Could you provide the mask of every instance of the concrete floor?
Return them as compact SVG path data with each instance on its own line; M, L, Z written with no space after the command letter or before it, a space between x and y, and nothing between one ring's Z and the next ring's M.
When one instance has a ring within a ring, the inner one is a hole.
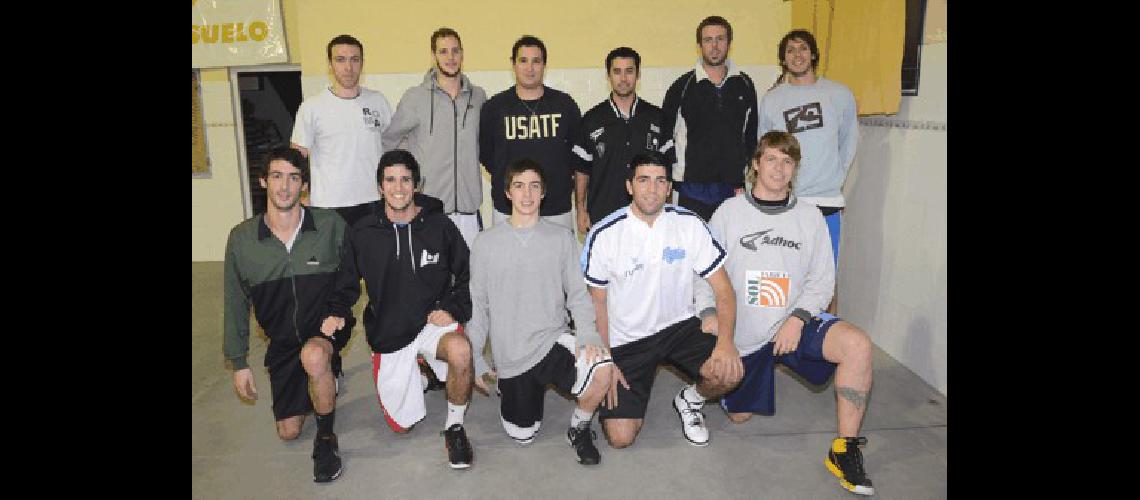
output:
M707 404L705 412L712 439L710 446L696 449L685 441L669 399L685 383L670 370L659 370L642 432L634 446L619 451L607 447L595 417L602 463L590 468L579 465L564 438L573 403L548 390L543 429L531 445L521 448L506 436L499 422L497 398L474 394L464 423L476 454L473 467L462 472L448 469L441 435L446 408L442 391L427 393L428 416L407 435L396 435L382 422L371 378L368 347L359 323L344 354L347 387L338 399L336 426L344 467L341 478L328 484L313 483L311 454L316 422L308 417L299 440L284 443L276 437L271 410L267 372L261 366L266 344L264 337L251 340L250 362L261 398L254 406L238 400L221 354L222 294L222 263L193 263L192 402L192 497L199 498L696 498L836 499L857 497L843 490L823 464L830 439L836 434L834 386L811 386L784 369L777 376L776 416L757 416L742 425L731 424L717 404ZM870 441L863 451L866 469L881 499L945 498L947 494L947 399L878 348L874 358L874 383L862 433Z

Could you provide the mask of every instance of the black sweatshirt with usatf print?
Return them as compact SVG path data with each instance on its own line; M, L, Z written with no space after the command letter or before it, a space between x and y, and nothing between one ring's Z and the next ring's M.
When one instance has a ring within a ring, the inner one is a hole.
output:
M493 206L499 212L509 215L512 209L510 201L506 197L503 185L506 168L517 159L529 158L539 163L545 172L546 194L541 205L540 216L562 215L570 210L573 190L573 172L580 159L572 153L573 142L581 117L580 109L569 95L545 85L542 97L533 101L523 101L518 96L514 85L488 100L484 105L480 119L480 161L491 176L491 187Z

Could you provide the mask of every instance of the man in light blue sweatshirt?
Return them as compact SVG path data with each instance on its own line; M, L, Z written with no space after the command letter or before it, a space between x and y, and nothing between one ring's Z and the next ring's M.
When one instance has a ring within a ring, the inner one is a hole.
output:
M775 86L768 91L760 101L758 137L773 130L794 134L802 148L802 158L794 184L794 193L799 200L817 205L827 223L833 252L833 262L837 264L841 228L840 219L845 203L842 188L855 156L858 140L857 106L853 93L844 85L815 74L821 56L815 37L807 30L792 30L784 36L778 46L778 55L783 71Z
M593 441L597 437L590 425L594 412L608 392L611 384L612 361L595 326L595 311L577 262L577 240L569 228L546 221L540 217L540 206L546 193L543 169L537 162L523 157L509 165L504 175L506 196L512 203L512 213L507 224L498 224L478 234L472 247L470 289L474 311L467 330L475 355L476 377L488 371L481 355L489 333L494 361L499 375L498 388L501 394L501 419L506 433L522 445L531 444L541 426L546 385L553 384L578 400L567 431L567 441L576 451L579 463L592 466L601 460ZM567 321L567 308L573 317L577 332L573 335Z

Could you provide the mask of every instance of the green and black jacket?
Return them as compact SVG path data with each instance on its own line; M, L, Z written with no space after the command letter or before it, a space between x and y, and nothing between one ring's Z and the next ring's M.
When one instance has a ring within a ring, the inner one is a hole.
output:
M256 318L270 340L265 359L266 367L274 360L298 353L305 340L320 333L319 329L339 266L346 224L335 211L303 206L304 216L291 252L272 233L260 215L243 221L232 229L227 240L224 270L224 355L234 370L248 367L247 357L249 345L249 313L251 304Z

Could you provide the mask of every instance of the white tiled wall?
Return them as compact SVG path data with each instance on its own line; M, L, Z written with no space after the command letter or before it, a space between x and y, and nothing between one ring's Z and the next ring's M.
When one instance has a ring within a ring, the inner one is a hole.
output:
M848 207L844 213L838 278L840 315L867 331L874 343L943 394L947 394L947 181L946 43L924 45L918 97L903 97L898 114L861 120L857 157L844 187Z

